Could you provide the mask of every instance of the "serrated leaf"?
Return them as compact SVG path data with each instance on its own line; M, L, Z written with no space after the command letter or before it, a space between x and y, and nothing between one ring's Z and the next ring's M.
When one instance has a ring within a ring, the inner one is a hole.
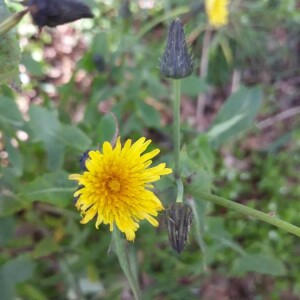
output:
M229 97L221 108L216 117L211 128L210 129L207 134L211 142L215 147L219 147L223 142L227 141L231 138L236 137L240 133L249 128L253 125L254 119L260 108L262 100L262 91L260 87L255 87L251 88L241 87L240 89Z
M45 174L42 176L37 178L33 181L27 184L23 189L19 196L25 200L30 202L37 201L45 202L57 205L57 206L64 207L70 203L70 199L72 195L76 188L72 182L68 178L68 174L63 171L59 171L55 173Z
M243 256L236 259L234 263L232 272L235 274L242 275L248 272L254 272L276 276L281 276L286 274L286 269L282 262L278 259L269 254L267 255L259 253L257 254L247 254Z
M1 65L0 73L0 84L9 84L17 89L21 89L21 83L19 77L19 64L21 56L20 48L15 33L10 31L2 36L0 40L0 67ZM0 22L4 21L9 15L7 7L4 0L0 0Z

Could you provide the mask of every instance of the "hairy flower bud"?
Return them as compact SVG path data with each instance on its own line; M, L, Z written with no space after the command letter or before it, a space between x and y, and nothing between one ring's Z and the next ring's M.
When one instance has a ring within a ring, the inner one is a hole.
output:
M192 73L193 69L193 61L189 53L185 38L184 31L182 23L178 18L171 23L167 39L167 42L165 50L161 59L160 70L162 75L169 78L178 79L182 78L187 77Z
M189 231L191 226L193 215L191 208L187 205L183 203L173 203L165 213L166 222L168 230L169 241L173 249L180 254L183 250L186 243Z

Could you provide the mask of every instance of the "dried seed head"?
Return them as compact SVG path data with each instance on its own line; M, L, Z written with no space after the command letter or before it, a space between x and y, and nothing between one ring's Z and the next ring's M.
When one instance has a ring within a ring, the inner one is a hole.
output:
M84 18L93 18L93 15L89 7L85 4L76 0L29 0L24 3L29 7L32 18L34 23L41 28L44 26L54 27L60 25L78 20Z
M169 78L178 79L182 78L187 77L192 73L193 69L193 61L189 53L185 38L184 31L182 23L179 19L175 19L171 24L168 35L166 47L161 60L160 70L162 75Z
M193 215L191 208L187 205L183 203L175 203L170 205L169 209L165 211L165 217L168 230L169 241L173 249L180 254L183 250L186 243L189 231L191 226Z

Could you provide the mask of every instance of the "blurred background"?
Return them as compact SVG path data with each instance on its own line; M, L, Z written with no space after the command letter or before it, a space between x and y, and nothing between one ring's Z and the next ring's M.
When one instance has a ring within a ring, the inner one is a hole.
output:
M17 92L5 85L0 86L0 295L1 300L20 299L40 300L49 299L132 299L130 288L114 253L109 250L111 236L106 225L96 231L94 224L80 225L80 216L73 205L73 196L76 186L67 179L68 173L80 172L79 161L82 153L88 149L97 147L113 136L116 125L113 117L106 112L113 112L118 120L122 139L130 138L135 140L144 135L153 140L153 146L161 149L160 160L172 165L172 82L161 77L159 69L160 59L165 46L168 26L175 17L179 17L185 25L186 36L194 59L194 73L182 81L182 141L194 157L202 153L201 163L205 164L213 183L213 193L271 214L299 226L300 194L300 0L275 0L229 1L229 24L214 30L208 24L203 1L169 0L160 1L154 0L85 0L95 15L95 19L85 19L51 29L45 27L40 34L28 15L16 28L22 55L20 65L21 92ZM143 293L143 299L170 300L195 299L213 300L238 299L300 299L300 247L299 238L263 223L210 204L206 206L195 198L201 219L194 223L185 249L180 256L169 245L162 213L158 230L143 222L134 243L128 249L136 259L136 270ZM165 206L175 200L175 196L169 188L170 182L166 178L156 188ZM197 242L200 228L207 248L204 255ZM21 5L6 1L12 10L21 10ZM202 73L203 64L208 66L206 72Z

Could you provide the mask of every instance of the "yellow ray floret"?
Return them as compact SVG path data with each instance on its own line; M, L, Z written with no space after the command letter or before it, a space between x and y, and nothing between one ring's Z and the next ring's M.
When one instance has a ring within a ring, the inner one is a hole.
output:
M77 181L79 186L78 190L73 194L76 199L76 207L81 211L82 217L81 223L84 224L95 218L97 229L101 223L110 225L110 231L112 231L115 224L126 236L127 240L134 240L135 236L135 232L139 227L138 221L145 219L154 226L158 226L158 221L153 217L157 216L158 212L164 209L160 201L151 190L152 186L151 183L159 180L162 175L170 174L173 171L163 163L149 169L152 162L151 159L159 153L159 149L143 154L151 142L144 137L132 144L131 140L127 140L123 147L118 137L115 148L108 142L103 143L102 152L95 150L89 151L88 158L85 163L86 167L86 171L81 174L71 174L68 179Z
M208 14L209 23L213 26L217 28L221 27L228 24L228 4L229 0L205 0L205 5L207 16Z

